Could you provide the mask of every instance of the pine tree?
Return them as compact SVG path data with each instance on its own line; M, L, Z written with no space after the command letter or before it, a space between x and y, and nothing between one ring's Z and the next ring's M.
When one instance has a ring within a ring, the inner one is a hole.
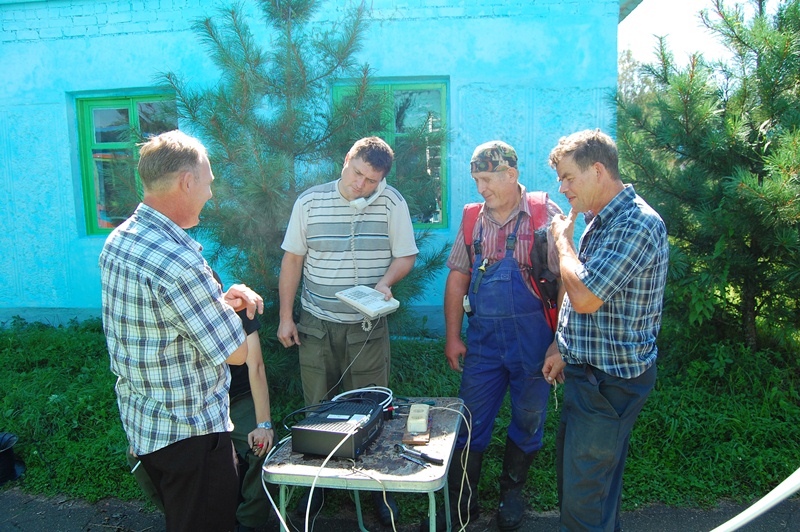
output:
M196 21L193 27L221 74L217 83L206 87L192 87L176 72L162 75L176 93L180 116L190 124L190 130L206 143L215 175L214 196L204 210L200 233L216 245L213 262L260 293L265 299L263 339L275 342L278 308L278 275L283 252L280 248L293 203L298 194L312 185L337 178L346 153L355 140L383 129L385 116L381 91L370 91L370 67L356 62L368 24L364 3L344 13L342 20L325 27L311 21L321 2L314 0L257 0L266 29L267 42L258 41L241 3L219 10L217 16ZM413 271L396 289L405 299L402 309L422 293L423 287L444 263L445 247L421 253ZM331 86L340 79L358 80L349 96L331 108ZM417 235L420 247L426 239L426 234Z
M639 100L653 94L654 84L651 79L642 73L643 64L634 58L631 50L624 50L618 54L618 79L617 92L621 98L628 100Z
M702 13L705 25L715 32L731 53L731 58L709 64L699 53L692 56L687 66L678 67L661 39L656 63L645 67L646 77L656 85L654 98L637 99L618 93L618 137L623 175L632 180L640 193L663 215L670 235L671 249L668 308L689 318L689 326L714 325L703 332L718 335L717 339L738 338L755 351L761 342L788 339L800 325L800 109L800 0L783 1L774 17L765 14L765 0L753 1L755 15L746 20L742 6L725 10L722 0L714 0L712 11Z

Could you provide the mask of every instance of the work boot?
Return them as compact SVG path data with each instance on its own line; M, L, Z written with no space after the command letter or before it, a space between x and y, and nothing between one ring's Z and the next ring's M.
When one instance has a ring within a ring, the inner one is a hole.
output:
M391 493L387 492L385 495L386 501L384 501L384 492L372 492L376 513L382 525L386 527L392 527L392 517L393 515L395 525L399 520L399 509Z
M447 530L447 512L451 515L452 530L457 531L462 529L459 517L459 496L461 496L460 509L461 519L465 524L479 518L480 510L478 502L478 485L481 473L483 452L468 452L466 468L462 466L463 449L456 449L448 471L448 484L449 508L438 508L436 516L436 532L443 532ZM425 518L420 524L420 532L430 532L429 519ZM466 479L462 478L465 470L466 469Z
M538 450L527 454L522 451L511 439L507 437L504 455L502 471L499 479L500 489L500 502L497 514L497 525L499 530L504 532L518 530L522 524L526 507L523 492L529 469L535 457L538 453Z

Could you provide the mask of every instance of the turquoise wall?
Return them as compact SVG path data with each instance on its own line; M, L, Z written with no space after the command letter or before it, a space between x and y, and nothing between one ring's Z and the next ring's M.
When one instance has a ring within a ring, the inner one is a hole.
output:
M17 314L30 318L57 321L99 313L100 287L97 259L105 237L85 235L78 163L74 98L87 96L107 96L151 88L155 72L174 71L197 83L214 82L217 73L189 28L190 20L209 15L226 2L207 0L42 0L9 2L0 0L0 147L0 323ZM610 131L615 113L607 97L616 88L616 42L619 0L372 0L372 22L359 61L369 63L378 77L433 77L449 79L449 229L435 231L440 241L454 241L463 203L481 200L469 175L469 159L474 146L497 137L515 146L520 158L521 181L528 188L546 190L564 209L569 207L558 192L555 176L546 159L559 137L580 129L599 127ZM434 328L440 322L445 276L444 270L418 306L429 315ZM328 1L316 18L322 24L342 17L343 2Z

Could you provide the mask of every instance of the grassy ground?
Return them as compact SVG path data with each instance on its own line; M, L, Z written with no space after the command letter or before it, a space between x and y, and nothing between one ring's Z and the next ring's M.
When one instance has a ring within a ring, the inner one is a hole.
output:
M623 502L626 511L655 501L677 506L708 506L723 498L745 501L765 494L800 466L800 401L798 397L798 362L792 357L770 352L754 354L734 346L718 346L708 355L681 358L662 348L658 382L632 434ZM118 416L105 342L99 320L57 328L18 321L0 331L0 431L15 433L20 438L13 451L28 465L23 487L30 492L47 494L62 493L92 501L111 495L124 499L142 498L123 457L127 445ZM446 367L441 340L394 340L392 387L397 395L457 396L460 376ZM302 404L296 353L281 349L266 354L275 420L279 421ZM553 395L543 445L527 484L532 507L540 512L556 508L554 437L559 412ZM509 414L507 402L497 419L494 438L487 455L480 489L487 508L496 505L498 475ZM401 505L403 521L420 518L421 512L415 504ZM278 436L286 434L281 426Z

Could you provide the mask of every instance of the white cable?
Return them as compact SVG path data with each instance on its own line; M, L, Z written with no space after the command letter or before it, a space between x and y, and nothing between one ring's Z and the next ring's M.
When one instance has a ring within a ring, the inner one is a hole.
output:
M356 216L362 212L357 210L351 217L350 231L350 245L353 262L354 278L354 286L359 286L359 281L358 266L357 262L355 244L355 224ZM362 322L362 330L369 333L373 330L373 322L366 316L364 316Z
M359 211L355 211L351 217L350 232L350 245L353 262L354 276L354 285L358 287L358 267L356 255L355 242L355 223L356 217Z
M387 504L386 495L386 489L383 484L381 480L375 477L366 470L357 467L354 460L351 460L352 464L351 470L356 473L359 473L375 481L381 485L382 494L383 494L384 503L389 510L392 526L393 532L397 532L397 528L396 528L394 511L392 510L391 506Z
M461 482L459 488L459 494L457 502L459 532L465 531L470 521L469 508L473 494L471 486L468 481L466 468L471 442L471 413L466 405L462 403L457 403L453 405L459 405L470 414L469 420L460 409L449 408L450 405L443 407L432 406L431 409L438 409L447 410L459 414L465 422L468 434L465 447L462 450L459 460L462 471ZM467 499L467 509L466 522L461 514L461 502L465 479L469 492ZM449 507L443 510L449 512ZM458 433L455 437L458 438ZM451 506L453 501L450 501Z
M289 529L280 511L272 497L267 487L263 474L263 467L270 459L287 441L291 440L291 436L287 436L278 442L278 444L273 446L269 453L267 454L263 463L262 464L262 472L261 479L262 487L268 498L275 513L283 526L283 529L288 531Z
M364 424L365 420L369 421L369 418L365 418L358 423L356 423L352 428L333 449L327 456L319 468L313 480L310 488L305 518L305 532L309 532L309 516L313 493L319 476L326 466L328 462L339 448Z
M710 532L730 532L736 530L792 495L800 489L800 467L794 473L787 478L765 496L747 509L725 523L714 529Z
M361 354L366 345L369 340L374 329L370 330L368 335L359 351L347 367L343 370L339 380L335 383L333 387L327 391L323 397L326 397L337 388L342 381L344 376L347 372L352 366Z
M378 404L384 409L385 409L393 403L393 394L392 390L386 387L376 386L370 386L368 387L361 388L343 392L333 397L331 401L335 401L351 395L368 392L371 393L375 392L385 394L386 398Z

